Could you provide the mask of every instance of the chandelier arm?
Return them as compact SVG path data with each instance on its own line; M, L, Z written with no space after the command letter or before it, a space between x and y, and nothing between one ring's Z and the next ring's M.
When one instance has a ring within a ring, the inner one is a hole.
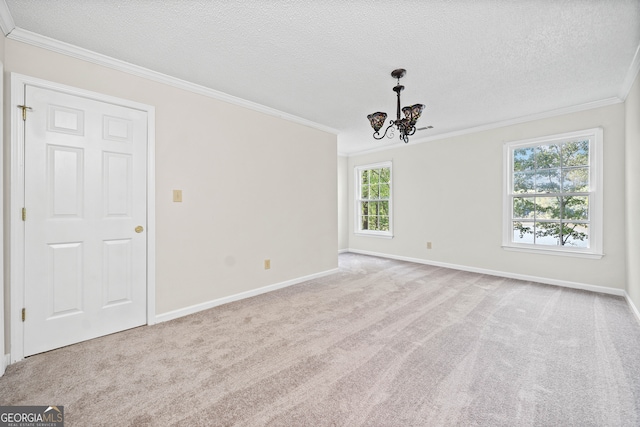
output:
M396 122L392 120L390 123L389 127L390 131L388 137L389 139L393 139L395 136L395 132L398 128L397 124Z
M394 126L390 128L391 130L387 136L387 138L392 139L393 139L394 136L396 136L395 131L396 131L396 127Z
M380 140L382 139L386 136L389 129L393 127L394 123L392 120L391 123L385 130L383 135L382 133L382 136L376 136L379 135L379 132L373 132L375 133L373 135L374 139Z
M415 134L416 130L416 126L412 126L410 130L411 131L407 133L407 136L411 136L411 135Z

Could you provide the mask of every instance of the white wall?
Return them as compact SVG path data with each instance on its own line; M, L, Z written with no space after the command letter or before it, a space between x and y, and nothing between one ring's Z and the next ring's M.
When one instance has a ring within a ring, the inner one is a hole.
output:
M258 288L337 268L337 195L336 136L322 131L129 74L7 39L5 43L5 91L9 86L8 78L10 71L156 106L156 208L157 272L156 301L157 315ZM172 189L183 189L183 203L172 203ZM271 270L263 270L263 259L271 259Z
M640 310L640 222L640 166L640 73L636 78L631 90L627 97L625 104L625 155L626 165L625 169L626 175L626 214L627 236L627 287L626 291L637 309Z
M347 156L338 156L338 250L344 250L348 249L349 243L349 225L348 221L349 205L349 197L348 186L349 182L348 173L349 169L348 166L349 162Z
M349 174L349 247L353 249L522 275L621 289L625 287L624 174L624 103L604 107L425 143L402 145L394 149L349 157L349 167L352 172L354 166L388 160L393 160L394 220L394 236L391 240L354 235L354 214L353 173ZM600 126L604 127L604 257L599 260L504 251L501 247L502 237L503 142L556 134ZM426 241L433 242L433 250L426 249Z

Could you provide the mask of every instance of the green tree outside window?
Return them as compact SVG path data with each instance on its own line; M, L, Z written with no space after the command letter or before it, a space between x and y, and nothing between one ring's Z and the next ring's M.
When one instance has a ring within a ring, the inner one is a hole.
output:
M512 163L513 188L512 207L513 241L517 243L533 243L539 245L550 245L584 247L589 247L589 140L577 140L554 144L541 145L514 149Z

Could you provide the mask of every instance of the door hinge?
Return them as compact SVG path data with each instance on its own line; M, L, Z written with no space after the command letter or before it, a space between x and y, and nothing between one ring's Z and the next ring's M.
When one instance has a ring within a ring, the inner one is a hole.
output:
M22 221L26 221L26 209L24 206L22 209Z
M26 308L22 308L22 321L24 322L26 318Z
M18 105L17 107L22 109L22 115L23 121L26 121L27 114L27 110L33 111L32 110L32 108L24 105Z

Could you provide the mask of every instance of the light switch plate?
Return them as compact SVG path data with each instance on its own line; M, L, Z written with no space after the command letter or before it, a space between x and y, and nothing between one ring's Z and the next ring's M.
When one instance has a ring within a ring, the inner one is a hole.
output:
M173 202L182 202L182 190L173 190Z

